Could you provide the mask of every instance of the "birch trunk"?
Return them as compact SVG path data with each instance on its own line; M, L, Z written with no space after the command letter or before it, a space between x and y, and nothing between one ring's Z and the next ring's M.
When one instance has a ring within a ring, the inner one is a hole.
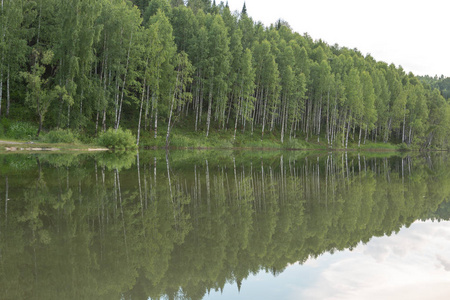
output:
M142 115L143 106L145 91L145 77L144 79L144 83L142 91L140 107L139 116L138 126L137 135L137 140L136 145L139 146L140 136L141 125Z
M148 84L146 94L146 103L145 112L144 117L145 115L144 126L144 130L146 130L148 125L148 119L149 107L150 89L149 91L150 86Z
M402 143L405 142L406 135L405 132L406 116L406 107L405 105L404 116L403 124L402 137Z
M171 125L171 121L173 112L173 108L175 100L175 93L174 91L173 97L171 103L169 114L168 126L166 136L166 145L165 143L166 149L168 149L169 145L169 140ZM177 80L178 82L178 77Z
M155 107L155 118L154 133L154 137L156 140L157 136L157 132L158 120L158 109L159 108Z
M199 81L197 84L195 96L195 110L196 114L195 123L195 132L197 132L198 128L199 113L200 107L200 99L199 101L200 95L200 86Z
M268 98L267 94L269 93L266 93L266 95L264 103L263 117L262 126L262 130L261 141L262 141L264 136L265 122L266 111Z
M282 114L282 123L281 127L282 125L281 134L281 142L283 145L284 141L285 127L286 117L285 119L286 109L286 104L283 105Z
M211 80L209 94L208 106L207 119L207 128L206 137L208 137L209 133L211 117L212 102L213 90L213 82L211 78Z
M358 145L358 149L360 147L361 141L362 131L362 127L360 126L359 136Z
M127 75L128 71L130 54L131 47L132 43L133 35L132 32L130 36L130 41L127 55L127 59L124 77L122 88L120 104L117 121L116 128L115 128L117 132L120 123L121 113L124 95L125 88Z
M147 57L146 64L146 68L144 72L144 78L142 90L140 108L139 113L139 117L137 135L137 140L136 145L139 146L140 134L141 126L142 114L144 99L146 88L146 76L149 57Z
M176 80L175 89L173 93L170 109L169 114L168 126L167 130L166 139L166 149L168 149L169 145L169 140L171 125L171 121L173 112L173 108L175 100L176 93L178 88L179 74L177 74Z
M2 103L3 87L3 70L1 70L0 73L0 115L1 117L2 107ZM2 62L3 60L3 55L2 57ZM1 69L1 64L0 67Z
M238 117L241 111L242 99L240 96L238 100L239 101L238 105L238 109L236 111L235 121L234 128L234 133L233 140L234 142L236 138L236 134L238 122Z
M6 81L7 95L6 112L6 117L10 116L9 115L10 105L10 68L8 64L7 75L7 83Z
M329 146L330 142L330 128L331 124L329 120L329 111L330 93L330 89L328 89L327 100L327 109L326 126L326 133L327 143Z
M210 91L209 96L208 106L207 119L207 128L206 137L208 137L209 133L211 117L212 101L212 91Z
M347 150L348 146L348 142L349 134L351 126L350 127L351 123L351 117L348 122L346 137L345 147Z

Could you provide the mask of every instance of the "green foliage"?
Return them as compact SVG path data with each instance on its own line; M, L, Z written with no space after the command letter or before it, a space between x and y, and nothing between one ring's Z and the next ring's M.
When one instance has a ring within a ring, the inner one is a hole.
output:
M445 99L450 99L450 77L446 77L442 75L440 77L434 76L435 77L425 76L421 77L421 76L418 77L420 81L421 81L432 88L437 88Z
M324 145L306 142L303 137L293 138L282 144L278 137L279 132L273 132L267 135L262 141L258 133L251 136L251 132L241 132L238 130L235 138L232 130L226 131L213 130L207 138L200 132L196 133L189 129L182 126L179 128L174 128L171 135L170 147L180 149L215 148L221 149L242 148L280 149L323 149ZM141 146L145 148L162 148L166 145L163 137L159 137L155 138L147 133L142 136Z
M117 130L110 128L105 132L100 135L97 140L97 143L102 146L115 150L132 150L137 148L136 143L136 138L130 130L125 130L118 128Z
M123 1L41 0L37 1L5 1L1 14L2 28L0 69L3 77L3 91L0 106L0 118L7 117L38 124L37 135L45 129L66 128L83 132L79 138L88 142L101 131L111 127L138 128L139 138L151 131L155 139L148 144L164 146L169 144L171 130L187 124L195 134L218 130L236 132L231 141L226 134L223 141L200 140L174 136L176 145L239 145L237 129L273 143L277 139L290 144L300 136L304 141L300 146L317 137L317 144L333 148L367 140L378 142L404 142L410 146L426 149L447 148L450 143L447 132L450 127L450 105L447 100L450 94L450 79L443 77L417 77L392 64L378 62L369 55L364 56L357 50L328 44L294 32L286 22L281 19L269 26L253 21L244 7L240 15L231 13L226 3L207 0L143 0ZM161 127L158 123L167 125L166 144L158 142ZM0 134L6 135L9 129L2 125ZM266 144L255 140L251 144Z
M82 162L86 159L86 156L81 154L79 155L70 153L70 154L66 153L62 154L58 153L44 154L46 153L39 155L39 162L42 163L46 163L52 166L53 167L66 167L64 168L73 167L80 167Z
M399 150L399 146L395 144L379 142L374 143L374 142L367 141L365 144L361 144L360 147L363 150L377 151L377 150L385 152L390 151L394 152L398 150Z
M106 152L97 154L95 158L100 166L105 167L110 170L118 170L118 171L131 168L136 162L136 152L128 151L120 151L122 152L110 153Z
M404 152L406 151L410 151L410 147L405 143L403 143L399 145L399 150Z
M40 141L47 143L78 143L78 137L72 130L68 129L57 129L49 132L40 138Z
M30 140L35 137L37 130L36 125L27 122L17 121L11 121L7 119L3 119L0 123L0 135L1 135L7 138L22 140Z

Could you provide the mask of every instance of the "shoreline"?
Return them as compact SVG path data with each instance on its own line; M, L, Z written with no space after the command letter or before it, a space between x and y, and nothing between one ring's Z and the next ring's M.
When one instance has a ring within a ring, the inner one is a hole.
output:
M36 152L44 151L45 152L71 151L76 152L85 152L83 151L91 152L110 151L110 149L103 147L93 145L79 144L69 144L59 143L55 144L35 142L28 142L8 140L0 140L0 152L17 152L21 151Z
M154 145L156 146L142 146L137 149L140 150L211 150L246 151L306 151L329 152L400 152L447 152L450 150L442 149L400 149L399 147L395 148L374 147L370 148L328 148L324 147L312 148L302 148L262 147L232 147L216 146L181 147L173 146L168 148ZM57 152L61 151L80 152L91 152L114 151L105 147L83 144L67 144L61 143L53 144L49 143L31 142L8 140L0 140L0 152L17 152L21 151L36 152Z

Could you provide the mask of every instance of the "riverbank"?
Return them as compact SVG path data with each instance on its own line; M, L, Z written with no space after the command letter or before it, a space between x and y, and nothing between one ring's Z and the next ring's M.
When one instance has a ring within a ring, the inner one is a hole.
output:
M361 144L354 140L350 139L347 147L339 144L328 145L325 136L318 136L310 137L302 136L292 137L286 136L282 142L280 137L280 133L275 131L266 133L262 138L261 132L255 133L247 132L243 133L238 131L235 136L234 130L212 130L208 136L202 131L192 131L185 128L173 128L170 137L169 149L212 149L219 150L223 149L232 150L239 150L258 151L262 150L279 151L347 151L380 152L416 151L420 150L418 145L395 144L389 143L366 141L362 141ZM31 141L0 138L0 151L107 151L115 148L112 146L104 147L92 143L86 144L75 138L73 143L53 143L42 141ZM141 132L139 149L159 149L166 148L166 134L161 130L155 139L153 131ZM127 136L125 149L131 149L135 148L136 137L129 131ZM96 139L85 139L92 141Z
M358 147L358 145L350 144L348 148L332 147L320 142L308 142L300 138L292 139L282 143L274 135L267 135L264 140L255 137L249 136L245 138L241 137L235 139L225 133L211 135L207 138L199 134L183 134L175 133L171 139L169 146L170 149L195 149L238 150L259 151L263 150L274 151L359 151L382 152L394 152L404 150L398 145L369 142ZM105 147L90 144L74 143L50 143L16 140L2 140L0 142L0 151L45 151L49 152L56 151L107 151L112 150ZM166 147L165 142L165 137L159 136L155 139L154 137L141 139L140 149L161 149Z
M89 152L96 151L107 151L110 149L94 145L82 144L78 143L74 144L68 143L47 143L27 141L15 140L0 140L0 152L6 151L4 152L27 151L31 152L40 151L45 151L49 152L58 151L85 151Z
M362 141L359 146L357 142L350 140L347 147L338 144L328 145L325 136L313 137L300 136L292 137L286 136L282 142L280 133L276 131L268 132L262 137L261 132L238 132L234 136L234 130L212 130L208 136L202 131L196 131L180 128L173 128L170 137L169 149L228 149L251 150L282 150L287 151L291 150L320 151L376 151L385 152L415 150L420 150L413 147L406 147L406 145L367 141ZM157 149L166 147L166 137L165 132L161 132L155 139L153 131L142 133L139 147L146 149Z

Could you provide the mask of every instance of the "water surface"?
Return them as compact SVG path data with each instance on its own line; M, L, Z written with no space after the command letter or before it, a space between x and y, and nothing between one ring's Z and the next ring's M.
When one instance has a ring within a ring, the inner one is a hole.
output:
M421 292L433 290L433 298L447 298L450 266L449 220L450 168L446 155L384 156L340 153L270 152L214 152L178 151L170 153L148 151L139 153L66 155L54 154L27 155L9 154L0 157L0 299L218 299L275 299L358 299L372 297L398 299L400 294L418 298Z

